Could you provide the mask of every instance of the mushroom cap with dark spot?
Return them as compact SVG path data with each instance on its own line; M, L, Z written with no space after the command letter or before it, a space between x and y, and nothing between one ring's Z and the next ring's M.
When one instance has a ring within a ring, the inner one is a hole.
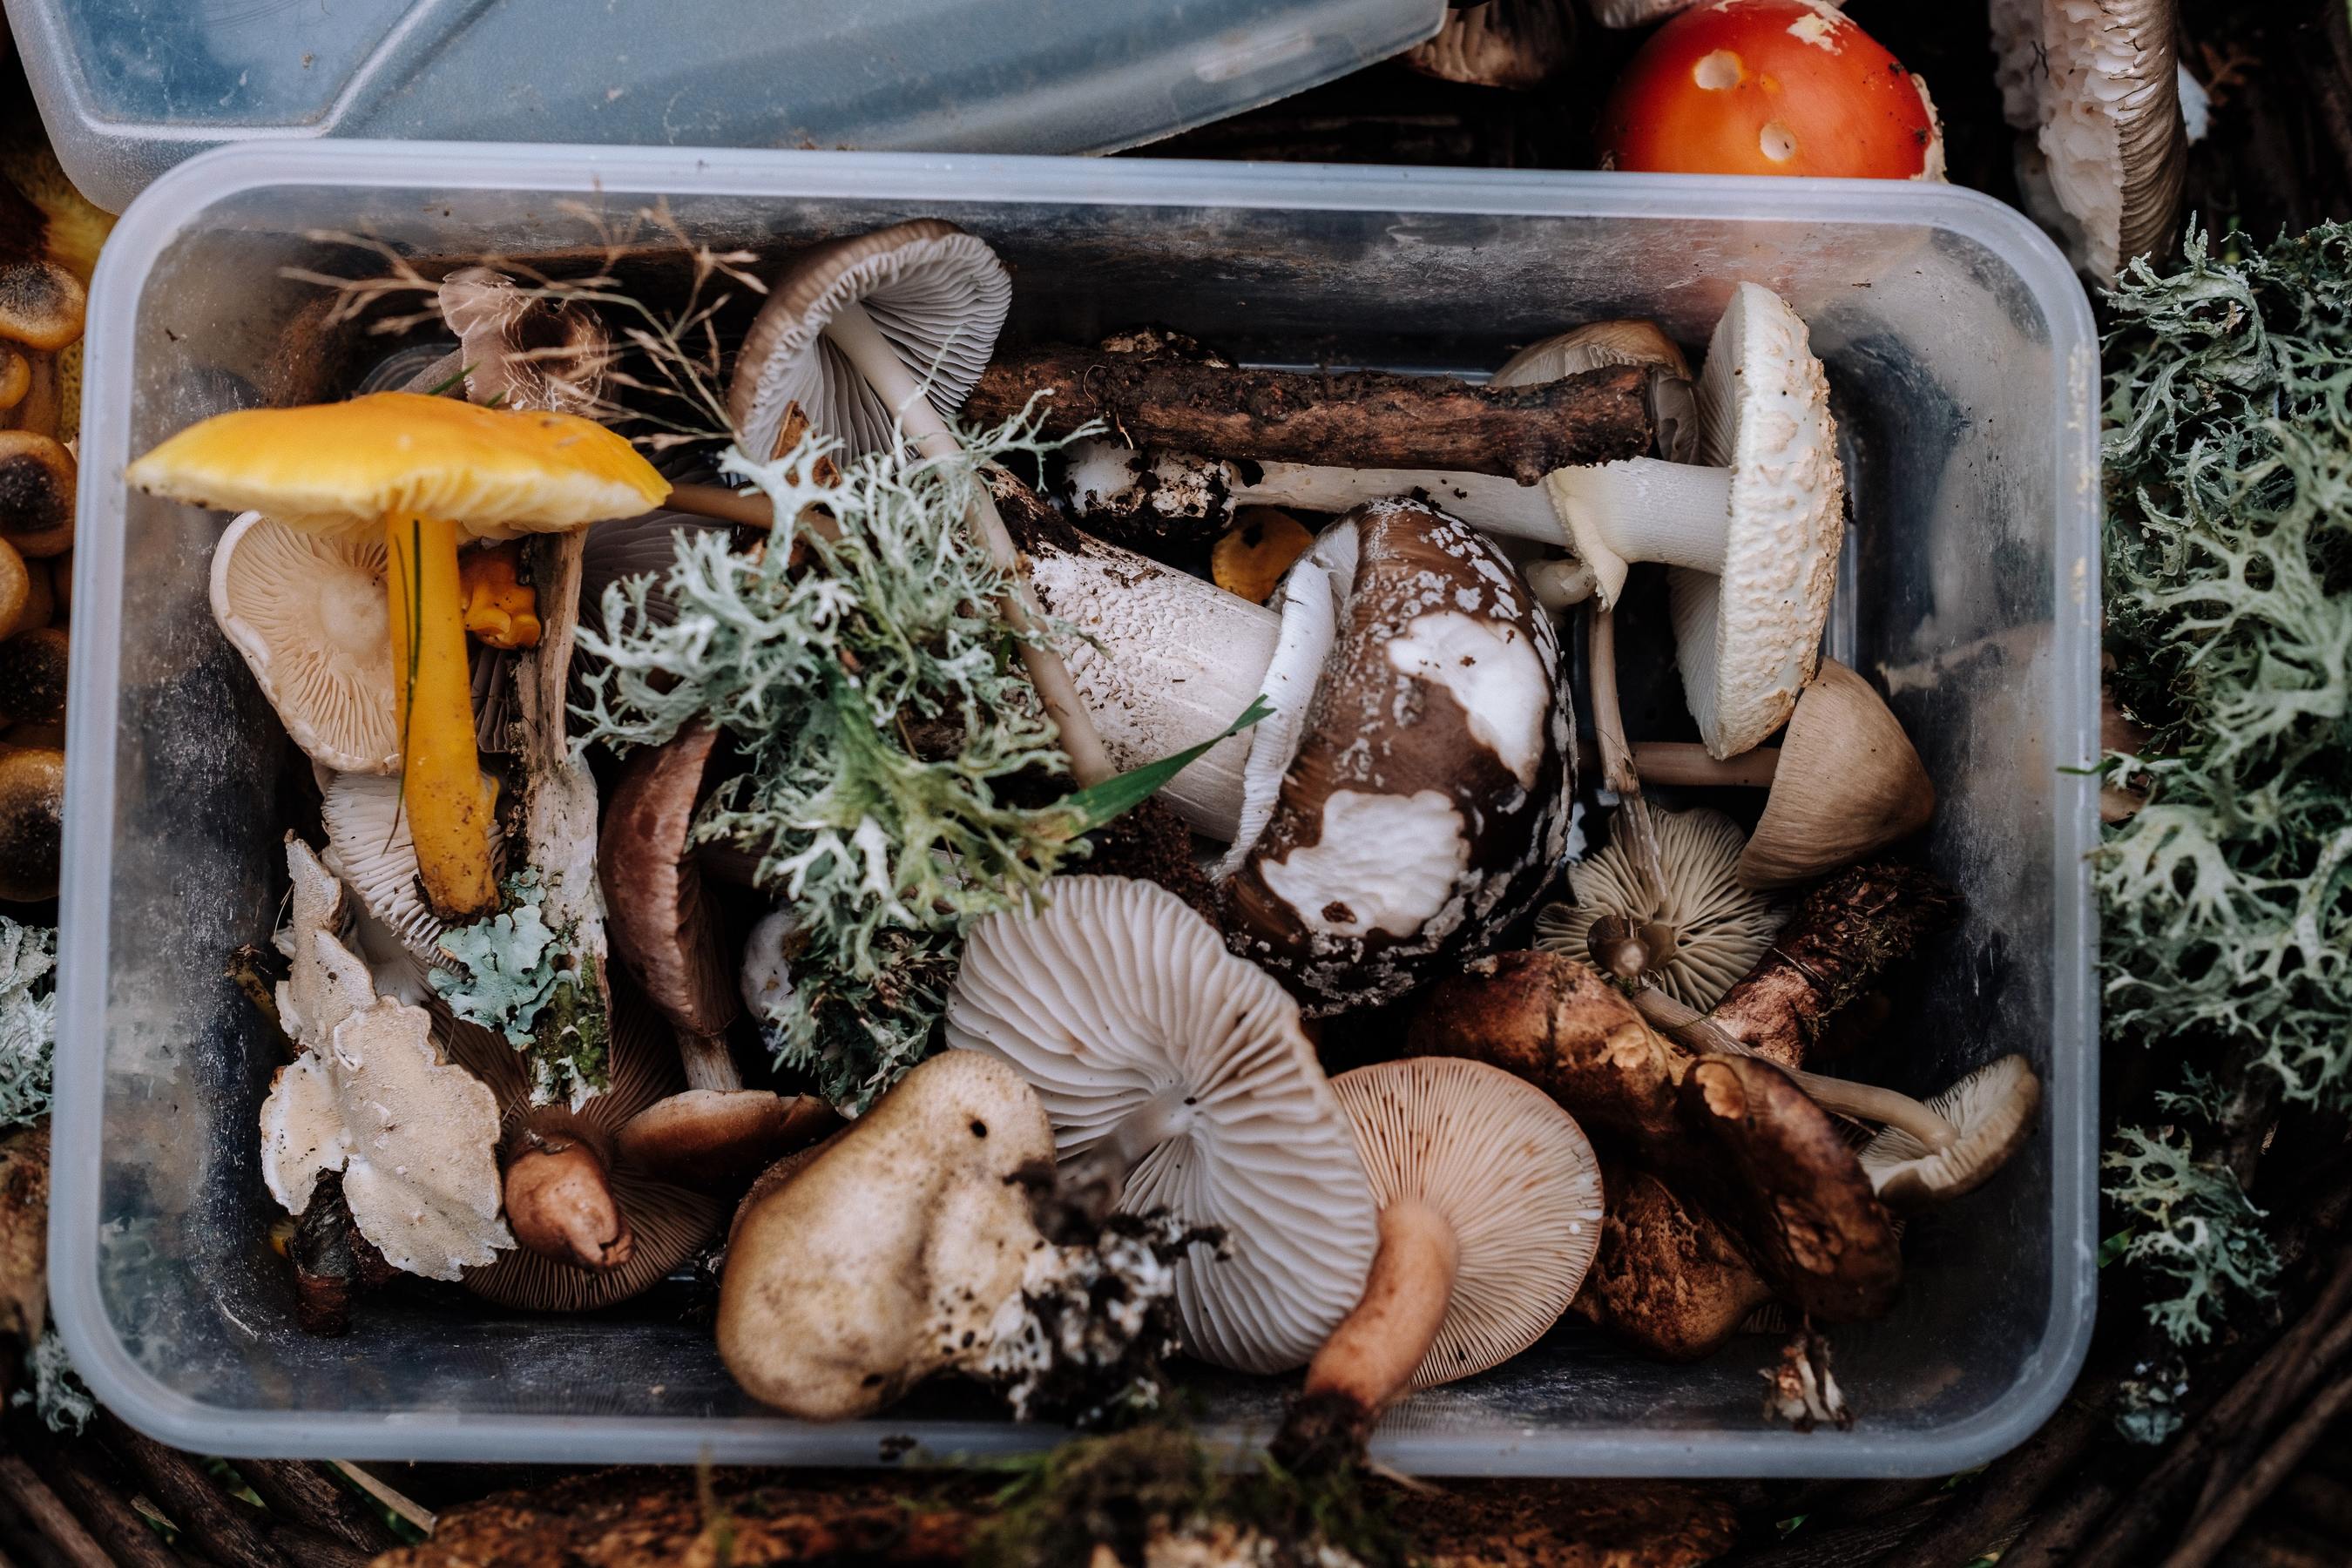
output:
M61 553L72 545L77 484L76 464L68 449L49 437L25 430L0 431L0 537L27 558L43 558Z
M1294 569L1283 590L1286 645L1298 624L1328 626L1329 650L1304 707L1261 725L1251 744L1250 791L1224 890L1227 937L1234 951L1276 973L1315 1016L1398 998L1450 959L1478 951L1535 900L1563 848L1573 783L1571 722L1552 628L1507 558L1483 535L1425 504L1401 499L1361 506L1332 525Z
M51 747L17 747L0 742L0 900L38 901L57 895L60 865L65 770L64 752Z

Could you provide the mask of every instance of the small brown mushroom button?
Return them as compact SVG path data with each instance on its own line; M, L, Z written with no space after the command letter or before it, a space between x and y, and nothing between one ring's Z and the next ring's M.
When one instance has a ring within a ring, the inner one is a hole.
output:
M65 771L64 751L54 744L20 745L0 740L0 900L37 901L57 896L60 870Z
M1284 586L1282 637L1264 680L1276 711L1252 732L1239 832L1225 859L1228 936L1235 950L1283 977L1312 1016L1400 997L1452 955L1476 951L1531 902L1564 848L1573 748L1551 626L1505 556L1468 526L1415 501L1367 504L1332 524L1294 570Z
M46 558L64 552L73 542L77 471L73 455L63 446L47 436L24 430L0 430L0 537L27 559Z

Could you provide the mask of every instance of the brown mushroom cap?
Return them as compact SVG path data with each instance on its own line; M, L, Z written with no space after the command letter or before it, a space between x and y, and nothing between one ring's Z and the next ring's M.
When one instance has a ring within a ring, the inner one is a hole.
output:
M0 900L36 901L56 897L60 869L65 761L61 748L0 745Z
M840 1124L838 1116L820 1098L803 1095L786 1098L766 1090L691 1089L659 1100L620 1127L614 1144L618 1162L646 1173L702 1191L730 1190L785 1152L822 1139Z
M1679 1363L1703 1359L1721 1347L1773 1293L1732 1235L1703 1206L1688 1203L1658 1175L1623 1161L1602 1162L1605 1208L1598 1252L1572 1307L1579 1314L1657 1359Z
M1565 66L1572 56L1577 21L1570 0L1476 0L1448 10L1437 35L1407 51L1402 59L1412 70L1447 81L1514 89L1535 89Z
M689 833L717 731L697 722L661 746L637 750L626 759L613 787L598 843L599 875L607 900L607 933L614 956L655 1007L681 1033L719 1040L742 1009L724 960L719 934L689 842ZM740 1088L740 1079L731 1083L696 1083L696 1087Z
M0 337L47 353L60 350L82 335L88 295L80 280L65 268L45 258L0 253ZM16 217L12 201L0 208L13 230ZM20 237L12 233L6 249L12 253Z
M30 625L26 612L31 608L32 588L31 571L22 554L4 540L0 540L0 639L5 639Z
M592 311L577 301L558 302L522 288L491 268L477 266L452 272L441 284L437 300L446 323L459 336L469 400L501 407L591 415L600 399L610 350L604 331Z
M0 431L0 537L27 558L44 558L64 552L73 542L77 473L74 459L67 447L47 436L22 429Z
M67 702L68 676L68 636L62 628L45 627L23 632L0 643L0 723L43 722L62 719Z
M1766 807L1738 861L1738 881L1750 889L1775 889L1808 881L1910 836L1924 827L1934 812L1935 787L1901 724L1869 683L1846 666L1826 658L1798 701L1780 744L1780 757Z
M1308 700L1257 727L1247 768L1249 793L1226 886L1228 937L1234 950L1283 977L1311 1016L1399 997L1450 956L1476 950L1533 901L1564 847L1574 750L1552 628L1504 555L1468 526L1419 502L1394 500L1361 506L1328 529L1286 584L1285 642L1274 668L1285 667L1296 623L1328 625L1331 647ZM1260 831L1253 805L1271 795Z

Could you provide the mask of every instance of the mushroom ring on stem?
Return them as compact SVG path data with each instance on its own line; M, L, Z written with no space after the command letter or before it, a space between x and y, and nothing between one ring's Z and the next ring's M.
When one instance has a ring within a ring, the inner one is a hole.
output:
M960 406L986 363L1010 304L1011 279L986 242L940 219L917 219L860 236L826 242L802 254L778 280L747 335L730 392L730 413L744 450L763 460L782 455L776 445L796 406L818 432L839 437L856 453L890 448L903 437L929 459L955 458L963 448L940 412ZM1101 783L1116 772L1057 651L1024 640L1019 654L1081 786ZM1028 632L1037 624L1013 542L983 486L971 520L995 565L1013 580L1000 608L1015 629Z
M1352 1130L1301 1028L1297 1004L1262 970L1230 954L1216 931L1174 895L1150 883L1115 878L1053 878L1041 912L991 915L974 926L945 1012L948 1044L1009 1061L1036 1090L1053 1124L1057 1154L1075 1184L1098 1178L1123 1189L1118 1206L1136 1213L1163 1207L1187 1225L1223 1229L1231 1256L1212 1261L1191 1254L1178 1265L1177 1297L1189 1349L1213 1363L1263 1373L1304 1363L1357 1302L1377 1247L1376 1207Z
M1339 1076L1331 1086L1348 1112L1380 1210L1380 1247L1360 1302L1317 1353L1273 1451L1290 1465L1357 1454L1380 1413L1402 1394L1486 1371L1534 1343L1559 1319L1576 1294L1600 1239L1602 1192L1596 1155L1574 1121L1537 1087L1497 1068L1461 1058L1422 1058L1375 1064Z
M1597 1143L1662 1176L1686 1200L1705 1206L1731 1232L1780 1298L1826 1321L1858 1321L1880 1315L1891 1305L1901 1272L1893 1224L1837 1122L1777 1068L1753 1058L1694 1055L1654 1032L1618 990L1586 965L1549 953L1506 952L1431 988L1408 1032L1409 1049L1481 1060L1523 1077L1550 1095Z
M490 859L490 804L479 773L457 558L460 539L577 530L600 518L639 513L661 502L668 485L623 438L583 418L553 413L494 411L448 398L389 391L331 405L224 413L179 433L131 465L126 477L136 487L204 507L257 510L288 526L334 535L380 530L386 544L389 633L402 746L404 806L412 819L420 872L433 905L446 919L468 920L496 910L499 899Z

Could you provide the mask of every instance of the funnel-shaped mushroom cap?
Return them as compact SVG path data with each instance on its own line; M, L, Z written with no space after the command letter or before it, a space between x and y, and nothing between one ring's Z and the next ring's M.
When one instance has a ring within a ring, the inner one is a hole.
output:
M1575 1121L1543 1091L1500 1068L1462 1058L1418 1058L1376 1064L1340 1075L1330 1083L1354 1126L1359 1152L1381 1208L1401 1202L1425 1203L1451 1224L1456 1248L1455 1274L1443 1324L1411 1381L1419 1390L1491 1369L1537 1342L1568 1309L1593 1258L1601 1234L1603 1193L1595 1152Z
M1653 811L1665 886L1656 887L1617 839L1568 868L1576 903L1549 905L1538 917L1535 946L1582 961L1592 922L1605 915L1620 915L1636 926L1661 924L1671 931L1671 949L1649 973L1661 990L1702 1012L1747 974L1769 945L1781 921L1771 899L1741 887L1735 875L1746 842L1736 825L1719 813L1703 808L1679 812Z
M1063 1162L1097 1151L1129 1172L1122 1205L1131 1210L1167 1209L1189 1225L1222 1226L1230 1256L1217 1260L1193 1248L1178 1266L1178 1299L1189 1349L1205 1360L1242 1370L1272 1373L1304 1363L1355 1304L1377 1246L1376 1208L1350 1126L1301 1030L1296 1004L1265 972L1228 953L1217 932L1172 893L1140 880L1092 877L1054 879L1051 905L1035 916L992 915L975 927L946 1011L949 1044L1009 1060L1036 1089L1053 1122Z
M83 284L69 269L45 257L0 257L0 337L38 351L54 352L65 348L81 335L86 319L87 293ZM30 237L12 233L10 248ZM20 219L18 213L8 214L12 229Z
M64 754L58 747L0 745L0 900L34 901L57 896L61 857Z
M1789 887L1859 860L1922 829L1933 814L1936 790L1900 722L1865 679L1841 663L1825 659L1797 706L1782 741L1767 805L1738 862L1738 881L1750 889Z
M1770 289L1742 282L1713 334L1700 387L1700 461L1730 470L1729 516L1721 575L1686 569L1670 571L1671 609L1686 700L1710 754L1723 759L1749 750L1787 721L1801 692L1814 677L1843 537L1844 486L1825 377L1803 321Z
M660 504L669 485L625 439L587 419L565 414L489 409L448 397L385 391L334 404L232 412L213 416L173 437L131 465L126 478L142 489L207 508L257 510L291 526L326 531L380 529L386 513L453 521L468 538L507 538L521 532L570 531L601 519L634 515Z
M488 267L470 267L451 274L441 284L437 299L446 323L459 335L468 395L474 402L508 409L535 409L584 415L599 399L609 354L606 334L588 309L577 301L558 302L520 287Z
M1882 1200L1896 1209L1923 1206L1958 1197L1979 1186L2004 1164L2024 1140L2040 1100L2040 1081L2023 1056L2009 1055L1976 1070L1927 1102L1929 1109L1951 1123L1959 1134L1948 1147L1933 1151L1905 1129L1887 1126L1861 1152L1860 1161Z
M846 304L860 304L919 379L929 379L929 402L943 414L961 405L985 367L1010 305L1011 279L986 242L943 220L925 218L819 245L800 257L775 286L746 337L730 388L730 416L743 450L760 459L772 456L789 408L797 405L816 430L844 440L853 454L891 446L899 416L823 331Z
M380 536L312 534L248 511L230 526L215 547L211 575L211 605L220 629L243 658L291 738L314 761L341 773L387 773L398 771L400 750L384 576L386 552Z

